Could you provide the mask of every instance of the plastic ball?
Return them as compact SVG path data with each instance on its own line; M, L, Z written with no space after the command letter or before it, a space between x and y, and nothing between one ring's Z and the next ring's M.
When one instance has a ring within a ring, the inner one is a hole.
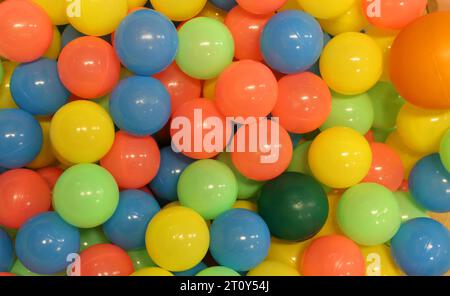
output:
M346 188L354 185L360 182L367 174L370 168L372 161L372 154L369 143L361 134L349 128L343 127L333 127L322 132L315 138L310 147L308 155L308 161L311 171L318 181L332 188Z
M51 191L53 189L56 182L63 172L63 170L57 167L56 167L48 166L50 167L46 167L38 169L36 171L47 183Z
M214 157L224 150L231 136L231 124L219 111L214 102L204 99L194 99L183 104L176 110L172 117L171 128L170 132L172 139L172 147L178 151L191 158L200 159L210 158Z
M214 19L205 17L198 17L187 22L178 30L179 42L179 46L176 61L181 70L191 77L204 80L216 77L232 62L234 54L234 43L232 35L224 24Z
M394 194L385 187L381 185L373 183L362 183L352 187L344 192L339 202L337 210L337 217L339 226L343 233L359 244L367 246L373 246L387 242L395 235L400 226L401 220L399 207Z
M68 22L66 14L67 6L67 1L65 0L31 0L43 8L50 18L53 24L56 25L64 25L68 23Z
M86 36L86 35L79 32L73 27L69 24L68 26L67 24L62 32L61 39L61 47L63 48L72 41L80 37L82 37Z
M328 202L326 194L320 184L311 177L300 173L292 172L288 172L271 181L267 182L262 188L258 196L258 212L267 224L273 236L280 239L292 241L304 241L312 237L319 232L324 225L328 215ZM300 207L297 205L304 205Z
M279 92L278 99L272 112L272 116L279 117L280 123L287 131L295 133L306 133L317 129L325 122L331 111L331 94L325 82L319 77L314 74L307 72L293 75L288 75L280 79L278 83Z
M112 94L110 100L110 113L116 125L123 130L133 135L142 136L151 135L162 129L168 121L171 113L171 108L170 95L161 83L157 80L151 77L133 76L121 81Z
M9 272L12 267L14 259L14 250L13 243L7 232L2 229L0 229L0 272Z
M58 157L71 163L85 163L96 162L106 155L112 146L114 141L114 125L108 113L99 105L93 102L79 100L67 104L57 111L52 119L50 129L50 135L51 143Z
M229 11L237 5L236 1L234 0L210 0L208 1L217 7L226 11Z
M236 0L236 1L239 5L239 6L253 14L266 14L274 12L280 8L285 4L287 0L272 0L268 1L250 0Z
M114 213L117 207L119 200L119 191L113 177L108 171L97 165L93 164L78 164L67 169L58 180L53 191L53 206L56 212L66 221L71 224L80 228L90 228L98 226L107 221Z
M429 217L426 210L416 202L409 192L398 191L394 193L399 206L401 218L403 223L412 219L421 217L425 217L425 218Z
M374 114L373 106L369 96L365 93L357 95L351 96L342 95L332 91L332 100L331 113L320 128L322 131L332 127L346 127L351 128L364 136L369 131L373 124Z
M41 128L37 120L27 112L17 109L0 109L0 166L7 168L20 168L33 160L38 155L42 145L43 137Z
M148 226L146 236L147 251L152 259L158 266L171 271L184 271L193 267L200 263L206 254L209 246L209 234L208 227L204 219L194 211L185 207L175 206L162 210L152 218Z
M178 184L178 195L181 205L190 208L194 210L207 220L214 219L221 214L232 208L233 205L237 198L238 190L236 179L231 169L224 164L216 160L205 159L197 161L191 164L184 170L179 179Z
M385 29L396 30L402 29L410 23L424 15L426 10L427 4L427 0L415 0L411 1L397 0L385 0L381 1L375 5L372 0L362 0L362 10L370 23L375 26Z
M95 36L100 36L110 34L116 30L122 20L127 16L128 6L127 0L105 0L101 1L93 0L83 0L67 4L67 19L74 28L83 34Z
M283 263L274 261L265 260L260 264L252 269L247 273L247 276L300 276L300 275L297 270Z
M363 182L368 182L377 183L386 187L392 191L397 191L401 185L403 181L404 171L403 165L401 159L395 151L387 145L382 143L371 143L372 157L372 164L368 174L363 180Z
M363 93L373 87L382 75L383 65L383 56L381 50L372 38L365 34L353 32L347 32L339 35L333 38L324 48L320 61L320 71L323 78L330 88L339 93L346 95L355 95Z
M351 8L355 1L356 0L342 0L338 1L332 0L297 0L300 5L306 12L319 19L328 19L337 17L343 14Z
M192 18L200 13L206 4L207 0L150 0L151 5L153 6L155 10L165 15L174 21L184 21Z
M365 276L365 261L360 249L352 240L340 235L330 235L315 239L305 250L302 259L300 263L299 270L302 275L309 276Z
M440 153L440 156L442 163L449 173L450 171L450 127L449 129L444 136L441 141L439 153Z
M52 32L53 30L50 18L41 7L30 1L5 1L0 4L0 34L2 37L0 40L0 55L11 61L22 62L30 62L39 58L46 52L49 47L52 40Z
M126 190L121 192L117 208L112 217L103 224L103 229L108 239L116 245L126 250L131 250L143 248L145 247L145 234L148 224L153 217L160 209L159 205L154 198L154 197L140 190Z
M234 136L233 141L234 149L232 153L232 161L237 170L245 177L257 181L266 181L275 178L283 173L288 167L292 158L292 153L293 149L291 139L286 130L273 120L260 119L259 121L240 127ZM255 136L256 132L258 132L259 137Z
M374 117L373 118L373 127L381 129L391 129L396 127L396 122L397 116L402 106L404 105L405 101L396 91L391 83L387 82L378 82L375 86L368 91L367 94L370 98L372 103Z
M48 49L43 56L43 57L54 60L57 60L59 56L61 49L61 34L56 26L54 26L53 29L53 35L51 43Z
M435 153L425 157L418 161L412 170L409 177L409 189L414 199L423 207L430 211L443 213L450 212L450 172L447 171L440 160L439 154Z
M365 29L365 33L373 39L377 43L378 47L382 50L383 56L383 72L381 78L380 76L380 81L384 81L386 82L390 81L390 56L392 45L399 31L385 30L372 26Z
M215 19L221 22L224 22L225 17L227 13L223 10L208 2L207 2L203 9L202 10L196 17L207 17Z
M51 115L54 113L67 102L70 94L60 81L58 74L56 61L44 58L33 62L19 65L15 70L11 78L11 93L16 104L22 109L34 115Z
M250 60L243 60L230 64L220 75L217 81L215 92L215 103L219 110L224 116L231 117L241 117L245 120L248 117L265 117L271 112L277 102L278 92L278 87L277 80L272 71L262 63Z
M264 27L261 37L261 51L264 59L271 68L285 74L292 74L302 72L309 69L319 58L323 48L323 32L318 22L312 17L304 12L291 10L278 13L271 18Z
M164 276L175 276L172 273L164 269L157 267L150 267L146 268L138 270L131 274L131 276L159 276L157 277Z
M90 247L94 245L101 244L105 244L109 243L109 241L104 233L102 227L94 227L96 228L91 228L79 229L80 233L80 252L81 252Z
M391 248L383 244L375 246L369 247L361 247L361 250L364 256L366 264L366 276L399 276L403 275L399 267L395 263L391 255Z
M91 36L84 36L76 39L72 41L63 48L58 60L58 71L63 85L73 94L79 97L88 99L97 98L107 94L115 87L119 80L120 72L120 63L111 45L100 38Z
M155 140L151 136L143 137L138 137L130 135L122 131L116 133L113 145L109 151L100 161L100 165L111 173L115 179L119 187L125 189L136 189L146 186L156 175L160 166L160 154L158 146Z
M53 164L57 162L56 156L54 154L50 139L50 123L51 123L49 118L42 118L39 122L43 135L43 139L41 149L39 153L33 160L33 161L27 164L26 167L34 169L42 168Z
M163 84L170 95L171 101L171 108L172 114L184 103L194 99L201 97L202 85L201 81L197 79L190 77L180 70L180 69L176 63L172 63L168 68L153 76L157 79Z
M157 197L165 201L170 201L170 202L178 200L177 187L178 182L181 174L190 164L195 161L181 154L174 152L171 147L166 147L161 149L161 164L156 176L149 185L149 188L154 192Z
M450 44L443 36L448 36L450 33L450 12L437 12L425 16L409 25L400 32L392 46L390 60L390 73L391 79L395 87L404 98L409 102L415 105L430 109L446 109L450 108L450 59L447 55L450 49ZM430 79L423 79L427 77Z
M368 22L363 14L362 7L362 2L359 0L358 1L354 1L353 5L344 13L334 18L324 19L320 19L319 21L324 31L334 36L338 35L342 33L351 32L359 32L368 26Z
M391 251L395 261L407 275L416 276L435 276L442 275L448 271L450 267L450 234L448 229L437 221L427 218L417 218L404 223L391 241Z
M312 174L308 161L308 155L309 151L312 141L304 141L300 143L294 148L293 152L293 156L290 164L287 170L287 171L292 172L297 172L312 176Z
M131 259L135 270L140 270L149 267L156 267L156 265L151 259L148 254L147 250L145 248L143 249L129 251L127 252Z
M1 60L0 62L0 82L4 81L3 80L4 72L3 68L3 64Z
M238 271L246 271L252 269L263 261L268 253L270 242L270 232L264 220L258 215L251 211L240 209L233 209L224 213L215 219L211 226L211 237L210 252L214 259L220 264Z
M111 244L98 244L88 248L80 253L80 276L128 276L134 272L133 264L128 254L120 248Z
M63 271L69 263L67 259L68 254L78 253L80 245L80 235L78 229L68 224L64 221L54 212L47 212L38 215L29 220L19 229L16 239L16 253L18 258L23 264L27 268L33 272L44 274L52 274Z
M174 60L177 52L178 44L178 38L176 29L173 23L163 15L153 10L141 9L130 14L123 20L115 33L114 47L119 58L124 66L135 74L145 76L152 75L162 71L170 65Z
M205 269L196 274L196 276L240 276L240 274L236 271L230 268L223 266L213 266Z
M0 109L17 108L18 108L14 101L10 92L10 81L15 68L16 68L17 64L17 63L9 61L2 61L1 63L3 67L3 80L0 80Z

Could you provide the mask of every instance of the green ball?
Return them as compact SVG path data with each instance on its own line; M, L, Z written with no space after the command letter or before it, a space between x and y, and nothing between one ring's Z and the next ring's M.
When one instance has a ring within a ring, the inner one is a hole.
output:
M395 129L384 129L372 128L373 135L375 142L382 143L386 142L386 140L388 137Z
M386 130L392 129L396 127L397 116L401 108L405 103L405 101L398 93L390 82L378 82L373 88L369 90L367 94L369 96L373 106L374 114L373 127Z
M106 243L110 243L103 231L102 227L95 227L97 228L92 228L80 229L80 252L94 245Z
M440 158L444 166L449 173L450 171L450 128L446 133L442 139L440 147Z
M234 43L232 35L226 26L222 23L212 18L204 17L198 17L187 22L182 26L178 32L179 42L178 52L176 58L176 62L182 71L188 75L195 78L205 80L215 78L232 62L234 54Z
M241 275L237 272L227 267L221 266L216 266L212 267L209 267L203 270L196 274L196 276L239 276Z
M277 178L266 183L262 188L259 195L258 206L258 212L267 224L272 235L280 239L292 241L303 241L309 239L319 232L327 220L329 208L328 203L328 199L320 183L310 176L301 173L291 172L287 172Z
M348 127L353 129L364 135L369 131L373 124L374 114L372 103L369 96L365 93L354 96L348 96L332 92L332 110L326 121L319 129L324 130L334 127Z
M263 186L264 182L257 181L249 179L242 175L236 168L232 162L231 158L231 154L227 152L223 152L217 156L217 160L227 165L233 172L236 178L237 183L238 187L238 199L250 199L256 196L260 188Z
M287 171L292 172L296 172L306 174L311 176L312 174L308 161L308 154L312 141L307 141L300 143L294 148L291 162L287 170Z
M132 261L134 268L136 271L144 268L151 267L157 267L157 266L152 260L148 254L147 250L145 249L139 249L141 250L136 250L128 251L128 255L129 255Z
M360 245L371 246L382 244L390 240L395 234L399 228L401 223L401 218L399 206L393 193L385 187L381 185L373 183L360 183L345 191L338 204L337 213L337 220L340 228L344 234Z
M237 198L238 192L238 185L232 170L224 164L216 160L208 159L197 161L191 164L184 170L179 179L177 189L179 200L182 206L190 208L194 210L207 220L215 218L222 213L232 208Z
M55 186L53 194L53 206L56 212L68 223L80 228L91 228L99 226L108 220L113 214L118 204L119 198L119 192L118 187L112 175L106 169L94 164L78 164L67 169L59 178Z
M424 208L423 208L414 200L409 192L398 191L394 193L394 194L398 203L401 217L402 223L415 218L424 217L429 218L429 216Z

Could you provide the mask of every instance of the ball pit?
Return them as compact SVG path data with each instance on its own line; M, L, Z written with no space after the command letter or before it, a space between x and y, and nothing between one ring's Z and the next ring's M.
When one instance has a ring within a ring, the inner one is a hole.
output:
M439 0L73 0L0 0L0 276L320 276L433 276L450 274L450 202L450 58L450 14Z

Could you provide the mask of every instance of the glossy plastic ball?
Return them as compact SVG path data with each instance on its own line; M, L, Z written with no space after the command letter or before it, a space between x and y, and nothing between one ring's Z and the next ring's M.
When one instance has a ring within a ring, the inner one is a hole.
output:
M121 248L112 244L97 244L86 249L80 253L80 276L128 276L134 272L134 269L132 261L129 255Z
M150 4L154 7L155 10L165 15L173 21L183 21L188 20L194 17L200 13L206 4L207 0L150 0Z
M7 232L2 229L0 229L0 272L7 272L11 270L13 264L14 258L14 248L13 243L10 237Z

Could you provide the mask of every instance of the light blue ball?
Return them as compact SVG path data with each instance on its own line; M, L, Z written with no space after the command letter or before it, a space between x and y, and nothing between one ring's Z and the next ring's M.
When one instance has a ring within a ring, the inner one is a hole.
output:
M209 2L213 4L215 6L223 10L228 11L229 11L237 5L236 1L234 0L209 0Z
M137 76L132 76L121 81L112 93L109 104L109 110L115 124L121 129L133 135L142 136L151 135L162 129L169 120L171 113L171 106L170 95L162 84L157 80L151 77Z
M14 258L14 254L13 245L12 241L7 232L0 228L0 272L9 272L12 266Z
M323 49L324 39L324 35L319 23L311 16L303 12L294 10L289 10L275 14L264 27L261 37L261 49L264 59L270 67L284 74L290 74L299 73L307 70L312 67L319 58Z
M148 224L155 214L160 211L160 207L154 198L154 197L143 191L139 190L127 190L120 192L119 204L114 214L103 226L103 230L107 238L116 245L126 250L133 250L145 248L145 235Z

